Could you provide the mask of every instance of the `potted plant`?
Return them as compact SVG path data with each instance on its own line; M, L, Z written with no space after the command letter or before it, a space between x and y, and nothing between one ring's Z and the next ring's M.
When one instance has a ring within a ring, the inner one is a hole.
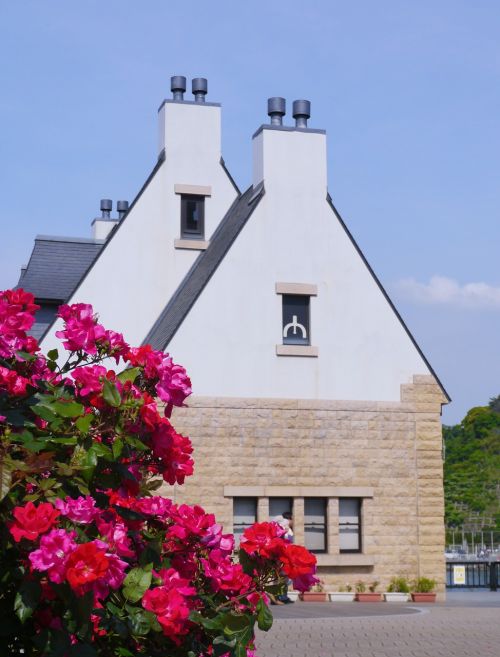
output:
M402 576L398 576L392 578L388 587L387 592L384 593L384 597L386 602L407 602L409 598L409 594L410 588L409 583L406 577Z
M355 586L356 590L356 601L361 602L378 602L382 600L382 594L375 591L379 583L378 581L374 581L368 585L368 592L366 589L366 584L362 581L358 581Z
M306 591L301 593L299 597L302 601L307 602L327 602L327 595L324 589L323 583L320 581L314 585L310 591Z
M412 588L411 597L413 602L436 602L436 594L434 591L436 584L436 580L423 577L418 577L412 584Z
M346 585L339 587L339 590L335 592L329 592L329 598L331 602L350 602L354 601L355 595L350 584L346 584Z

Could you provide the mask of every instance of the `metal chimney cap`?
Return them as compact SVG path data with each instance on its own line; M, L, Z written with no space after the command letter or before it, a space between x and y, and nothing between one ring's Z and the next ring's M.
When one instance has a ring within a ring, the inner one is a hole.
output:
M200 78L193 78L192 83L192 94L206 94L208 90L208 83L206 78L198 77Z
M298 118L302 118L309 119L311 114L311 105L310 101L306 100L295 100L293 103L293 117L297 119Z
M176 91L184 93L186 90L186 77L182 76L172 76L171 79L171 90L172 92L176 92Z
M100 210L103 211L108 211L108 212L112 210L113 203L111 199L101 199L100 204Z
M120 212L125 212L128 210L129 206L129 202L125 200L120 200L118 201L117 202L117 211Z
M271 116L275 115L282 116L286 115L286 99L282 97L272 97L267 100L268 108L268 115Z

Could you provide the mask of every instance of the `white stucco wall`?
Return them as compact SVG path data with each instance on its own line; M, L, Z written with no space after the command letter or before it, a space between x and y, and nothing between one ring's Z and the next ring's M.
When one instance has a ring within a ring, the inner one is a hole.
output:
M159 112L160 131L164 136L165 160L137 202L131 209L68 303L91 303L105 326L121 332L132 345L140 345L160 313L199 254L199 251L174 249L174 240L180 236L180 196L173 191L176 184L211 186L211 195L205 199L205 238L209 239L237 195L236 191L220 163L221 153L221 108L202 104L172 103L166 102ZM60 328L57 323L43 341L43 349L50 349L59 344L53 333Z
M192 378L194 394L220 396L400 401L400 384L410 382L413 374L430 374L428 369L326 201L326 138L324 134L264 129L254 140L254 182L264 179L265 195L168 347L175 360L185 365ZM319 294L311 299L311 343L320 350L317 358L276 355L276 345L281 344L281 296L275 293L275 282L317 284Z

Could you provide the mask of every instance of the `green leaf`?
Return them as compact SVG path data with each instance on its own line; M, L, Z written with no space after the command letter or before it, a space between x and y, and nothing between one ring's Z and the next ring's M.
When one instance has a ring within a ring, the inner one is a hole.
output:
M44 404L40 403L32 407L32 411L38 416L45 420L50 422L56 420L57 416L51 408Z
M213 618L199 618L198 622L202 624L205 629L211 630L215 630L222 629L224 625L225 614L221 614Z
M261 598L257 604L257 616L258 626L260 630L267 631L270 629L273 623L273 617L268 606L267 606L262 598Z
M152 627L154 617L153 613L136 607L129 615L128 622L130 628L133 635L140 636L144 636L148 634Z
M103 395L104 399L110 406L115 407L119 407L121 403L121 397L116 385L107 379L104 380Z
M252 618L245 615L236 615L228 613L224 618L224 632L229 635L234 634L239 634L245 630L252 622Z
M134 447L138 450L141 451L145 451L149 449L151 449L150 448L137 438L133 436L125 436L125 441L130 445Z
M84 409L83 405L76 402L72 402L54 401L51 405L54 411L59 415L63 417L71 418L80 416L84 414Z
M134 568L129 572L124 581L123 592L126 599L132 602L136 602L141 599L143 595L150 586L152 579L152 570L153 564L149 564L142 568Z
M162 487L164 483L163 479L157 478L151 480L147 483L146 488L149 491L153 491L158 489Z
M59 354L57 349L53 349L47 352L47 358L52 361L56 361L59 357Z
M135 657L134 653L130 652L129 650L125 648L120 647L115 649L115 655L118 657Z
M112 446L112 450L113 456L116 460L117 459L119 458L123 450L124 445L123 440L119 439L121 438L116 438L113 443Z
M124 383L128 381L134 382L140 372L140 368L134 367L136 368L130 368L123 371L117 375L117 379Z
M21 623L24 623L32 614L37 605L41 595L41 588L38 582L34 581L29 582L24 582L21 586L15 598L14 609Z
M33 354L28 352L22 351L17 351L17 354L21 360L28 361L34 361L37 357Z
M92 413L88 413L78 418L75 423L80 432L84 434L88 434L90 426L95 417Z
M0 459L0 502L7 495L10 489L11 484L12 480L12 472L13 470L12 463L6 460Z
M140 564L144 566L152 563L158 568L161 564L161 548L159 543L149 542L141 553L139 558Z

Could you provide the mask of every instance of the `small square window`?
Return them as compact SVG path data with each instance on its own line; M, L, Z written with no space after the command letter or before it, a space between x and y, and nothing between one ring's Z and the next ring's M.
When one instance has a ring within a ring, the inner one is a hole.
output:
M196 195L183 195L181 197L181 237L189 239L204 239L204 211L205 197Z
M282 298L283 316L283 327L282 336L284 345L310 345L310 295L305 295L283 294Z

